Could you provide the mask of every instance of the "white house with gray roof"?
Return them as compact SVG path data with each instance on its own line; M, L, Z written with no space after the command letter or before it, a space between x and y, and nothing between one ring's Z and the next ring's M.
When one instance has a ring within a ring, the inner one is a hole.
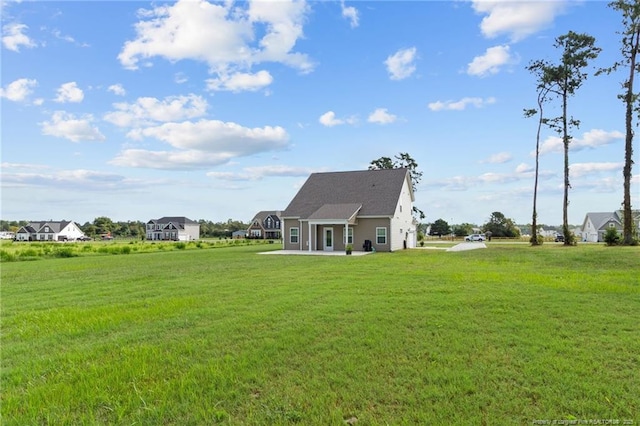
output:
M146 225L146 239L154 241L158 240L185 241L198 240L200 235L200 227L199 223L185 217L161 217L163 218L149 220Z
M583 222L581 233L581 240L587 242L603 242L606 231L612 228L616 229L618 233L622 233L623 227L623 213L621 209L613 212L595 212L587 213ZM633 219L634 227L635 225L640 233L640 210L633 210L632 213L634 217Z
M410 174L407 169L373 170L319 173L311 174L282 214L283 249L287 250L326 251L345 250L346 245L352 245L353 250L393 251L416 246L416 222L412 215L414 198Z
M72 241L84 236L84 234L77 223L73 221L38 221L34 222L30 222L25 226L21 227L16 233L15 237L16 241Z

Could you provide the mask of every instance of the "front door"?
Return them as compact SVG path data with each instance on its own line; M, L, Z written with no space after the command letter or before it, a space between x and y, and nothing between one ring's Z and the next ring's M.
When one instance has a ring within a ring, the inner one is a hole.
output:
M323 247L325 251L333 251L333 228L329 227L330 228L324 228L323 233L324 238L323 236L324 243Z

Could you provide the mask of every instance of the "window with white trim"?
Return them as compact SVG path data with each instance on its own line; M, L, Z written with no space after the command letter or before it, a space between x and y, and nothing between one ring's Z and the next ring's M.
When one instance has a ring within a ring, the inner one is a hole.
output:
M387 228L385 227L377 227L376 230L376 244L380 244L382 245L387 244Z
M353 228L348 228L347 233L346 239L345 240L345 244L353 244Z
M295 227L291 227L293 228L290 228L290 243L295 244L297 244L299 241L299 228Z

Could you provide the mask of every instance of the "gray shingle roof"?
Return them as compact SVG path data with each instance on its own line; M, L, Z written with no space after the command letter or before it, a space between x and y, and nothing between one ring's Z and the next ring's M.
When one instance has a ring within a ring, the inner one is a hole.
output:
M350 204L357 204L362 206L357 216L392 216L395 212L405 179L409 179L407 169L384 169L377 170L319 173L311 174L307 180L287 207L283 212L282 217L298 217L302 219L307 219L325 205Z
M175 224L182 224L180 225L189 224L197 224L199 223L185 217L163 217L154 221L157 223L164 224L171 222Z
M39 221L37 222L31 222L27 225L35 230L35 232L44 232L44 227L48 225L52 233L58 233L68 225L71 221Z
M256 220L260 221L261 223L269 216L273 216L280 217L281 212L276 210L271 210L267 211L261 211L256 214L253 218L251 222L255 221Z
M308 217L312 220L335 219L347 220L352 218L361 208L361 204L353 203L347 204L325 204Z
M596 229L601 229L604 224L610 220L614 220L615 222L620 223L616 216L613 212L591 212L586 214L585 222L587 218L590 219Z

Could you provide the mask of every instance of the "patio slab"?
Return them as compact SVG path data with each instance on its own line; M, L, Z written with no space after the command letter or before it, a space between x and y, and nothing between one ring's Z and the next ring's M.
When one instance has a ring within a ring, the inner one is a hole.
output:
M328 256L347 256L344 251L325 251L319 250L315 251L311 251L303 250L305 251L295 250L273 250L275 251L261 252L257 254L282 255L305 255ZM351 256L360 256L370 254L374 252L353 251Z

